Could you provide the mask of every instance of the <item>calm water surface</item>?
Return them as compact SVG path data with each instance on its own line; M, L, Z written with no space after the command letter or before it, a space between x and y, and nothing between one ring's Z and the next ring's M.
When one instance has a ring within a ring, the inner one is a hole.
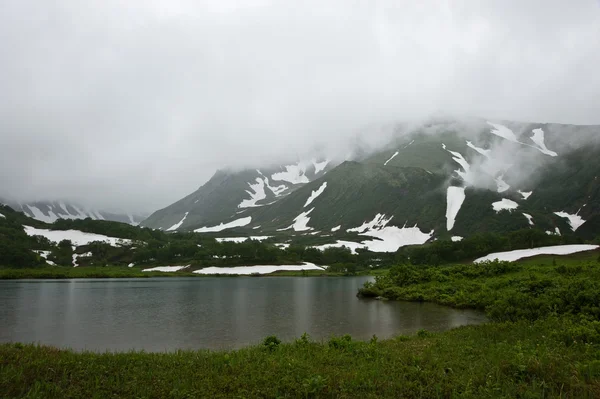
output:
M26 280L0 281L0 342L35 342L76 349L123 351L133 349L152 351L207 348L212 349L235 348L258 343L266 336L275 335L289 341L307 332L314 340L326 339L332 335L350 334L357 339L368 339L375 333L380 339L403 333L412 333L422 328L433 331L486 321L485 316L475 311L453 309L439 305L357 299L356 292L369 277L310 278L294 277L209 277L204 278L100 279L54 280Z

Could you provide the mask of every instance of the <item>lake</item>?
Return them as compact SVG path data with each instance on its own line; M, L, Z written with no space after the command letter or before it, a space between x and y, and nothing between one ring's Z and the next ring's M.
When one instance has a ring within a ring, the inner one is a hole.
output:
M35 342L79 350L120 351L135 349L158 351L181 349L231 349L259 343L267 335L274 335L287 342L307 332L314 340L328 339L332 335L350 334L353 338L367 340L375 334L380 338L388 338L398 334L410 334L422 329L436 331L487 321L482 313L470 310L461 310L430 304L384 301L356 298L358 287L373 277L217 277L195 278L96 279L51 280L0 280L0 342Z

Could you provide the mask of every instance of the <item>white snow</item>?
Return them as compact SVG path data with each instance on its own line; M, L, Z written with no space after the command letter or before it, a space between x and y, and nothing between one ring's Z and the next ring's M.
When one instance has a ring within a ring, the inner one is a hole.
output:
M93 233L89 233L76 230L55 230L39 229L29 226L23 226L26 234L30 236L38 235L43 236L53 242L57 243L63 240L70 240L74 246L79 246L89 244L90 242L97 241L102 241L114 246L119 245L131 244L132 240L112 237Z
M433 230L429 233L423 233L416 225L413 227L404 227L400 228L393 226L384 227L378 230L370 230L361 234L381 239L379 240L364 241L362 242L370 251L377 252L396 252L400 247L410 245L418 245L423 244L429 240L433 234Z
M341 226L342 225L338 225L338 226L332 228L331 230L332 232L336 232L336 231L340 230Z
M309 210L310 211L304 212L299 215L294 219L294 223L289 227L287 228L291 228L296 231L305 231L310 230L313 228L307 226L307 223L311 220L309 219L311 218L307 216L315 209L314 207Z
M265 187L265 183L262 179L257 177L255 180L257 182L254 184L248 183L251 190L245 190L250 195L250 199L244 199L238 206L238 208L246 208L260 206L255 203L266 198Z
M175 272L188 267L191 265L186 265L188 266L161 266L147 269L143 269L142 272L150 272L154 271L163 272Z
M217 238L215 239L219 242L234 242L239 243L244 242L248 240L251 240L262 241L272 237L270 236L250 236L248 237L231 237Z
M577 214L570 214L566 212L562 211L560 212L554 212L557 216L568 219L570 225L572 230L575 231L582 225L586 222L586 221Z
M447 190L447 208L446 212L447 226L447 230L450 231L453 229L455 222L456 217L460 210L465 199L465 188L463 187L450 186Z
M455 171L465 182L470 183L470 165L462 155L458 152L448 150L445 144L442 144L442 147L452 155L453 155L453 160L459 164L462 167L464 171L456 170Z
M530 225L534 225L533 219L532 215L525 213L522 214L528 219L528 222Z
M237 227L242 227L247 225L251 223L252 217L248 215L248 217L237 219L227 223L221 223L216 226L207 226L199 228L194 230L196 232L218 232L227 229Z
M533 191L525 192L518 190L517 192L522 196L524 200L527 200L533 193Z
M288 243L276 243L275 246L279 247L281 249L285 249L289 248L290 244Z
M53 223L57 220L60 218L55 214L52 211L48 210L48 215L44 214L40 209L34 206L29 205L25 205L30 211L33 215L33 218L47 223Z
M128 265L129 269L130 268L136 265L134 264L136 263L131 263L129 264Z
M518 203L515 202L509 199L504 198L500 201L499 201L492 203L492 208L493 206L494 211L499 212L502 210L506 210L511 211L519 207Z
M72 257L72 263L73 267L78 267L79 265L77 259L80 257L90 257L92 256L92 252L86 252L88 253L78 254L73 254Z
M498 259L501 261L515 261L522 258L540 255L566 255L579 252L594 250L598 248L598 245L560 245L558 246L552 246L518 250L503 252L493 253L475 260L474 263Z
M554 152L547 149L544 142L544 134L542 129L534 129L533 131L534 135L530 139L537 145L532 145L525 143L519 141L513 131L505 126L499 124L495 124L488 121L487 123L495 128L491 130L491 133L510 141L519 144L534 148L538 150L544 154L552 156L557 156L557 153Z
M324 270L323 268L311 263L305 263L302 265L263 265L249 266L227 267L209 267L194 271L194 273L201 274L231 274L248 275L257 273L260 274L267 274L282 270L292 271L309 270Z
M489 158L489 154L491 153L491 150L487 149L487 150L476 146L470 141L467 140L466 142L467 146L473 149L482 155L483 155Z
M422 244L429 240L434 232L426 233L421 232L417 226L411 227L404 226L401 228L394 226L386 226L391 221L392 217L386 219L385 214L377 214L371 221L365 222L359 227L347 229L347 232L356 232L362 235L378 238L379 240L362 241L362 247L366 247L373 252L396 252L401 246ZM336 244L330 244L331 245L341 246Z
M345 231L350 232L354 232L361 233L373 229L382 228L386 226L392 218L386 219L384 214L378 214L370 221L365 221L360 227L350 228Z
M254 229L255 230L260 228L262 226L260 225L254 227L251 229Z
M5 216L4 215L0 213L0 217L5 218Z
M318 161L314 160L312 162L315 168L315 174L317 174L321 171L325 169L327 165L330 161L329 160L325 160L321 162L316 162Z
M264 181L267 188L272 191L272 192L276 197L280 196L283 192L287 190L288 188L285 184L277 186L270 186L269 179L266 177L264 177Z
M46 263L53 266L56 266L56 263L52 261L47 259L48 257L51 253L51 251L39 250L33 250L33 252L35 252L45 259L46 259Z
M491 130L491 133L510 141L517 143L520 143L517 138L513 131L505 126L500 124L495 124L491 122L486 122L494 128L494 129Z
M188 215L189 212L186 212L181 220L177 223L168 228L166 231L173 231L178 229L182 224Z
M279 172L271 175L271 179L277 181L286 181L292 184L298 184L309 183L310 180L305 176L306 168L306 164L303 162L298 162L300 163L285 166L285 171Z
M459 236L452 236L451 239L453 242L458 242L463 240L463 237Z
M552 231L548 231L548 230L544 232L548 235L558 235L560 236L561 234L560 229L557 227L555 227L555 231L554 232Z
M316 198L322 194L327 186L327 182L324 182L317 190L313 190L311 194L307 200L303 207L306 207L312 203Z
M537 128L532 130L533 134L533 136L529 138L538 146L538 148L542 153L555 157L558 155L555 151L551 151L546 147L544 137L544 133L542 129L541 128Z
M495 179L497 186L497 192L500 193L501 193L510 189L510 185L507 184L503 179L503 175L498 176L500 177L495 178Z
M392 159L396 157L399 153L397 150L384 164L384 166L388 164Z
M348 247L351 251L352 254L357 254L356 249L361 248L366 248L366 245L361 243L352 242L350 241L339 240L335 243L327 244L312 247L322 251L328 248Z

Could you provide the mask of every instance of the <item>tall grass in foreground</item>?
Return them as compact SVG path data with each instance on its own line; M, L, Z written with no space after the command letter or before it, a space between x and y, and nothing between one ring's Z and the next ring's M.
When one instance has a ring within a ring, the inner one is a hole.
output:
M16 344L0 344L0 391L3 397L75 398L107 398L111 397L160 398L332 398L449 398L542 398L556 397L587 398L600 397L600 368L598 334L591 324L575 335L574 321L564 317L553 317L531 323L525 321L469 326L442 333L419 332L415 337L400 336L394 339L379 341L375 338L368 342L356 342L347 337L337 337L325 342L315 343L305 336L292 343L280 343L273 336L266 339L264 344L229 352L185 351L170 353L79 353L50 347Z

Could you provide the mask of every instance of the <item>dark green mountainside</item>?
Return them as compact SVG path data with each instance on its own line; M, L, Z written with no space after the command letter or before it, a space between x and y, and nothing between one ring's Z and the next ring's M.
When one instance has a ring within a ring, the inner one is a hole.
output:
M434 230L433 238L465 237L484 232L504 233L534 226L551 234L580 234L588 238L599 236L597 217L600 212L600 190L597 178L600 174L600 129L596 126L581 126L508 122L466 121L440 120L399 133L385 148L360 159L329 163L327 172L314 175L301 184L284 183L291 187L278 196L264 184L265 195L248 207L242 205L253 196L256 179L270 176L274 172L259 174L255 169L235 173L220 171L196 192L166 208L155 213L142 224L154 228L189 231L203 227L226 224L212 230L215 236L243 236L263 234L321 242L334 242L359 233L402 241L398 236L415 226L424 234ZM374 220L379 214L384 222L371 224L359 232L355 228ZM282 183L269 179L270 186ZM358 241L368 238L361 236L351 240Z

